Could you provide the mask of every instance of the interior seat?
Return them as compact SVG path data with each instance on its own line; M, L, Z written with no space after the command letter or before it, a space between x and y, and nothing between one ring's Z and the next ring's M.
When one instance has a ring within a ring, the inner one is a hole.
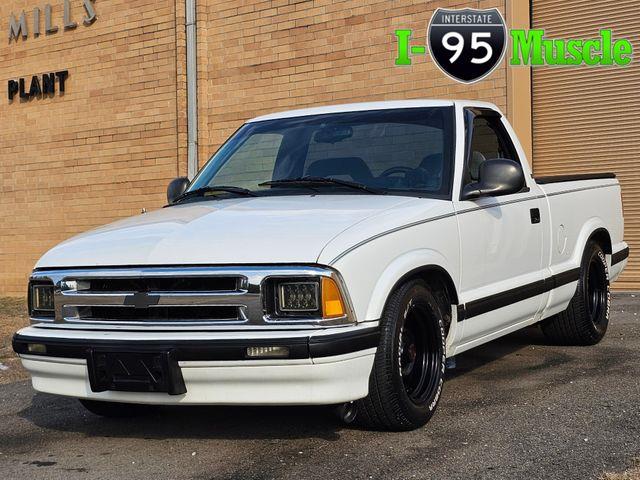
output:
M442 186L443 164L443 157L442 153L435 153L424 157L418 168L424 172L421 179L422 186L431 190L438 189Z
M356 157L335 157L315 161L309 165L304 176L331 177L341 179L345 179L361 183L368 183L374 178L371 171L362 158Z
M424 157L420 163L419 167L425 170L430 173L440 173L442 170L443 157L442 153L434 153L436 154L431 154Z

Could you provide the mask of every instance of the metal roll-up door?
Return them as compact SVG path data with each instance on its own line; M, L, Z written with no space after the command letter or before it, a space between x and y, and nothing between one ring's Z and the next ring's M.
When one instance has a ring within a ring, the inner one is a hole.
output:
M640 290L640 3L636 0L532 0L532 28L545 29L545 38L597 38L601 28L613 29L613 38L626 38L632 41L635 59L626 67L569 67L533 67L532 72L533 150L533 166L535 175L551 175L564 173L615 172L622 185L625 222L625 240L630 244L631 254L627 268L614 287L619 290Z

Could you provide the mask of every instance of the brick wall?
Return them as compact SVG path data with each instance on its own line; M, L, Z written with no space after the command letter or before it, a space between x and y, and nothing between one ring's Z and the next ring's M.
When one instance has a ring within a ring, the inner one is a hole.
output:
M322 0L297 1L293 0L199 0L208 7L199 14L199 35L207 37L207 54L199 56L200 82L199 103L200 129L199 156L201 165L231 133L245 120L261 113L315 105L367 101L425 98L466 98L493 101L506 112L506 68L505 63L487 79L469 87L446 78L428 57L416 57L411 67L394 67L394 30L398 28L413 28L415 41L425 43L427 25L435 8L499 8L505 13L505 0L487 1L365 0L356 1ZM207 30L201 30L200 22L206 22Z
M0 3L0 82L3 92L0 101L0 277L0 294L25 295L28 273L40 255L53 245L77 233L112 220L138 213L142 207L157 208L163 204L166 184L178 172L177 102L184 103L184 91L177 88L176 68L183 70L176 57L176 6L181 9L177 19L184 24L184 3L178 0L124 0L94 1L98 19L89 27L82 26L83 0L71 0L73 19L80 24L75 30L63 31L63 0L5 0ZM32 75L60 70L69 70L65 96L8 103L5 91L9 79ZM46 2L53 5L53 23L60 27L56 34L44 35L44 10L41 15L41 36L33 37L33 7L44 9ZM18 15L25 9L30 34L28 39L8 42L8 21L12 12Z
M98 225L163 205L167 180L187 171L186 68L184 0L94 0L98 19L92 26L63 31L62 24L63 0L7 0L0 2L0 82L5 89L8 80L57 70L69 70L65 96L9 104L3 93L0 104L0 294L24 295L28 274L40 255L58 242ZM416 98L477 98L493 101L506 111L506 71L504 65L485 80L470 87L448 80L427 57L416 58L412 67L394 67L394 29L412 27L417 41L424 42L428 22L435 7L504 7L504 1L396 1L198 0L198 62L199 156L201 165L244 120L262 113L321 104ZM52 3L54 23L60 26L58 33L7 43L9 14L25 11L31 34L33 30L33 7L44 9L45 3ZM83 0L70 0L75 21L82 23Z

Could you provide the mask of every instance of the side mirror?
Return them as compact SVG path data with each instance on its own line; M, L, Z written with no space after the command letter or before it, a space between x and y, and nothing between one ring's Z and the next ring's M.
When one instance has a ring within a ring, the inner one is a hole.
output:
M495 196L511 194L519 192L525 186L525 180L524 173L521 166L516 161L505 159L490 159L481 163L479 170L479 181L464 186L461 197L463 201L484 196Z
M190 183L189 179L186 177L178 177L171 181L168 186L167 191L167 199L169 204L171 204L180 196L185 192L188 187Z

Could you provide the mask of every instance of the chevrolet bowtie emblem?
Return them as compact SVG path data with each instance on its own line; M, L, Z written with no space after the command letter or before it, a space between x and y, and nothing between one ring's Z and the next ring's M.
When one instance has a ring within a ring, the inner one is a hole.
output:
M151 296L146 292L138 292L133 295L129 295L125 297L125 305L133 306L137 309L143 309L151 307L149 306L157 305L159 301L159 296Z

